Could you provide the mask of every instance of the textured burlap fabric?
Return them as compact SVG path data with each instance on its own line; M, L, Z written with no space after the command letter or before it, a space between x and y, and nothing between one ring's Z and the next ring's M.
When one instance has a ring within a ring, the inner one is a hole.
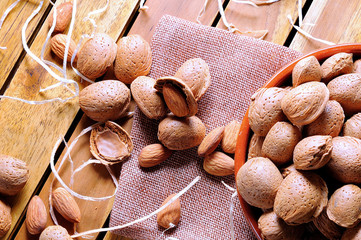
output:
M155 217L114 233L136 239L164 239L169 236L181 239L230 239L230 227L229 212L231 192L224 187L222 180L231 186L235 187L234 176L224 177L214 177L206 173L202 167L202 158L198 157L196 148L188 150L175 152L168 160L158 166L148 169L141 169L138 164L137 157L141 149L148 144L157 143L157 128L159 121L149 120L137 109L134 118L133 128L131 133L135 146L131 159L124 163L119 181L120 185L114 204L110 222L111 226L121 225L147 215L159 208L166 197L181 190L197 176L202 176L201 180L181 198L182 212L181 220L177 228L168 231L161 237L163 229L158 227ZM151 43L153 56L153 62L150 76L155 78L174 74L179 67L188 59L199 57L205 60L209 64L212 80L212 84L198 104L199 110L197 116L206 124L208 132L216 127L223 125L235 119L241 121L250 101L250 96L270 78L278 69L302 54L290 49L264 41L237 35L226 31L197 24L170 16L164 16L157 26ZM236 239L251 239L255 238L242 213L238 199L234 198L235 212L234 218Z

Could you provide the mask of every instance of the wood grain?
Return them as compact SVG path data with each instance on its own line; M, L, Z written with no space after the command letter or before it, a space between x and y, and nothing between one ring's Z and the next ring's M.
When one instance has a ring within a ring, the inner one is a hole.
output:
M40 181L48 165L52 148L59 136L64 136L71 124L79 108L77 98L65 103L52 103L41 105L29 105L16 101L4 99L0 101L0 120L1 124L0 129L2 133L0 137L0 152L6 154L22 159L28 163L31 171L30 178L24 189L15 197L7 200L13 205L12 214L13 219L12 228L17 227L20 219L29 200ZM39 100L57 97L64 97L71 95L65 88L58 88L39 94L39 87L44 87L56 83L46 71L34 61L30 57L26 56L21 64L5 94L11 96L15 96L33 100ZM117 39L123 31L138 1L136 0L110 1L110 5L106 14L99 14L94 16L98 26L97 31L108 33L113 39ZM91 33L92 26L88 23L80 22L90 11L103 7L106 1L95 1L91 4L86 0L79 0L78 5L77 18L78 20L73 33L73 39L79 40L81 34L86 33ZM39 56L44 41L48 30L48 25L44 23L31 48L34 53ZM60 61L47 51L46 58L55 61ZM6 239L12 234L12 230L2 239ZM77 79L74 75L69 73L69 77ZM57 1L58 4L63 1Z
M287 16L289 14L295 19L298 15L298 1L292 0L283 0L272 4L260 5L258 8L248 4L242 4L230 1L226 8L225 13L228 22L234 24L236 28L245 33L246 36L259 37L263 35L261 34L256 35L247 32L266 30L268 30L268 34L265 36L264 40L273 42L282 45L284 44L292 28L288 21ZM219 21L217 27L224 29L227 29L223 22ZM303 0L303 4L307 1Z
M7 17L4 22L1 28L0 33L0 46L8 48L5 50L0 50L0 88L2 87L22 52L23 52L23 48L21 40L21 28L27 19L30 15L38 6L39 0L31 0L27 1L20 1L12 10ZM31 21L26 32L27 40L31 37L34 31L39 27L39 22L43 16L46 10L49 5L49 1L45 1L43 6L41 10L37 16ZM2 0L0 3L0 18L4 12L15 0Z
M350 0L346 2L342 2L334 0L314 0L311 5L305 17L302 28L313 36L319 38L335 43L360 42L361 40L361 30L359 27L361 23L361 2L357 0ZM290 47L301 52L306 53L327 46L314 40L307 38L298 32L290 45Z

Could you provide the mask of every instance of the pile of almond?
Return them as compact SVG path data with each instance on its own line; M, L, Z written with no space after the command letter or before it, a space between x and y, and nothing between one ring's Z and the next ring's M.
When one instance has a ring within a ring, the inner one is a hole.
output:
M252 97L248 115L250 127L254 133L249 143L248 160L237 173L237 189L247 203L264 210L258 221L258 226L261 231L263 239L273 240L286 239L333 239L352 240L361 239L361 83L360 59L354 63L352 53L338 53L325 60L321 65L313 55L299 61L295 66L292 73L292 86L264 88L259 89Z

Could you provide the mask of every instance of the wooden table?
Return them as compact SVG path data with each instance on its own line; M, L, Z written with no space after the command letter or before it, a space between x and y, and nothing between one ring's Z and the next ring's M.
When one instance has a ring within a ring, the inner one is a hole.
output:
M16 101L4 99L0 101L0 153L11 155L27 162L31 169L31 176L25 187L17 196L4 198L12 207L12 228L3 239L38 239L27 234L24 222L27 205L33 195L39 195L48 206L48 193L53 176L49 168L49 159L56 140L61 136L70 141L83 129L93 123L79 111L78 100L74 99L66 103L52 103L41 105L30 105ZM8 50L0 51L0 94L20 97L31 100L38 100L68 95L65 89L59 88L39 94L39 88L56 83L43 68L25 54L21 42L21 28L30 14L38 5L40 0L22 0L13 10L5 21L0 32L0 46L6 46ZM139 0L110 0L110 6L106 12L94 16L98 26L97 32L106 32L114 39L118 39L125 35L139 34L150 41L155 26L164 13L195 21L204 4L204 0L146 0L149 10L138 12ZM292 29L286 16L290 14L296 22L298 15L297 0L281 0L277 3L255 7L226 0L223 2L227 19L242 31L268 30L265 40L290 47L301 52L306 53L326 45L306 38ZM303 0L304 29L312 35L335 43L361 42L361 1L357 0L340 1L336 0ZM100 166L95 167L89 166L75 177L74 191L97 197L112 194L114 187L110 178L104 168ZM88 202L76 199L82 212L82 221L78 226L78 231L82 231L106 226L113 199L101 202ZM39 55L48 30L47 19L52 6L46 0L41 11L30 24L26 33L29 46L35 54ZM78 0L77 20L72 38L77 42L82 34L91 32L91 25L81 21L89 12L104 6L106 0L91 1L87 0ZM209 0L204 14L200 19L202 24L225 29L220 17L217 6L217 0ZM91 157L89 151L88 136L81 138L72 156L76 166ZM127 239L107 233L96 236L92 239ZM60 173L67 183L69 179L69 165L65 164ZM61 64L60 60L47 49L45 58ZM1 13L15 0L1 0L0 5ZM62 225L71 230L72 226L57 215ZM131 120L120 122L130 132ZM64 146L59 146L57 160L62 153ZM119 175L120 167L115 165L114 169ZM104 79L111 79L113 74L107 74ZM78 79L70 70L69 76ZM57 0L57 5L65 0ZM49 218L48 225L53 224ZM55 187L60 185L55 181Z

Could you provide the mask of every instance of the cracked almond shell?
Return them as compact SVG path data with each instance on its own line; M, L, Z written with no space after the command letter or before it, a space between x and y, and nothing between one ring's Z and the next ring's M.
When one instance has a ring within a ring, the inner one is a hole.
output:
M354 72L353 71L353 66L354 68L352 57L354 56L350 53L339 53L332 56L325 60L321 66L322 72L322 81L326 82L326 83L330 81L332 79L342 74L346 74Z
M137 105L144 115L151 119L159 119L164 117L167 113L167 108L162 96L154 87L156 80L152 78L144 76L140 76L135 79L131 84L130 88L131 88L132 95Z
M262 157L262 146L265 138L257 135L255 134L253 134L250 141L248 151L248 160L255 157Z
M183 63L181 67L177 71L174 76L181 79L185 83L189 86L197 102L203 96L208 88L211 84L211 78L208 65L203 59L199 58L193 58L195 59L190 59Z
M262 88L257 91L252 96L248 114L250 127L254 133L260 136L266 136L271 127L278 122L286 120L286 117L283 112L281 108L281 101L282 99L288 91L284 89L276 87L269 88Z
M55 225L57 226L48 226L41 234L39 238L39 240L72 240L66 229L59 225Z
M345 122L343 130L343 135L346 136L351 136L356 138L361 139L361 113L358 113L353 116Z
M297 87L297 86L306 82L315 81L316 81L320 82L321 80L322 74L321 67L318 61L315 56L310 56L308 57L303 59L298 62L295 66L292 72L292 79L293 87Z
M303 170L313 170L318 169L322 167L327 164L331 157L332 145L332 137L323 135L316 135L314 136L308 137L301 140L296 146L294 150L293 157L294 164L296 169Z
M202 121L198 117L194 116L185 118L181 118L174 116L170 115L161 121L158 127L158 138L161 143L167 148L171 150L183 150L191 148L199 145L202 141L205 136L206 132L206 128Z
M115 164L123 161L129 157L133 149L133 144L132 140L130 136L122 127L115 123L110 121L104 123L106 124L98 125L91 131L90 140L90 150L93 156L104 164Z
M158 78L154 86L155 89L163 94L163 97L167 106L172 113L178 117L193 116L197 113L198 109L196 100L190 88L181 79L174 77L168 76L166 77Z
M21 160L7 155L0 154L0 194L11 196L15 195L22 190L29 178L29 169L26 163Z
M256 207L263 208L272 208L273 206L276 194L280 185L283 180L283 178L280 172L274 163L267 158L260 157L256 157L249 160L241 167L237 174L236 178L236 182L238 191L244 200L249 204Z
M123 83L117 80L106 80L94 83L86 87L80 92L79 97L79 105L80 107L88 117L96 121L103 122L110 120L116 120L125 115L129 107L131 98L129 88Z
M327 86L330 92L330 99L335 100L339 102L343 108L346 115L351 115L356 113L361 112L361 74L354 73L356 74L348 74L342 75L330 81Z
M344 121L345 117L344 112L342 106L338 102L334 100L328 101L324 110L321 114L316 120L309 124L304 127L307 136L316 135L329 135L335 137L339 135L341 131Z
M141 36L137 35L130 35L120 39L118 42L118 47L114 64L114 73L117 79L121 81L126 84L131 84L136 78L140 76L144 76L148 74L150 70L152 62L152 58L151 49L147 41L144 40Z
M329 99L330 94L328 89L324 83L314 81L305 83L289 91L283 98L281 102L281 107L284 113L291 122L295 125L301 126L309 124L318 118L324 110Z
M108 35L104 33L96 33L94 37L86 41L83 45L79 51L77 55L77 68L81 74L88 78L93 80L102 76L108 69L113 63L116 55L117 50L117 46L114 40Z
M0 201L0 237L4 236L10 230L12 221L11 212L11 208L1 200Z
M330 160L326 166L328 171L334 178L343 183L350 183L361 184L361 140L353 137L347 136L342 137L336 137L332 139L332 143L333 147Z
M348 184L336 190L331 196L327 206L327 214L330 219L337 224L342 227L351 228L357 225L361 220L361 189L357 186L352 184Z
M328 192L327 185L321 177L312 172L302 172L296 171L290 173L282 182L278 189L275 199L274 208L275 213L289 225L297 225L309 222L318 217L327 205L328 197Z

